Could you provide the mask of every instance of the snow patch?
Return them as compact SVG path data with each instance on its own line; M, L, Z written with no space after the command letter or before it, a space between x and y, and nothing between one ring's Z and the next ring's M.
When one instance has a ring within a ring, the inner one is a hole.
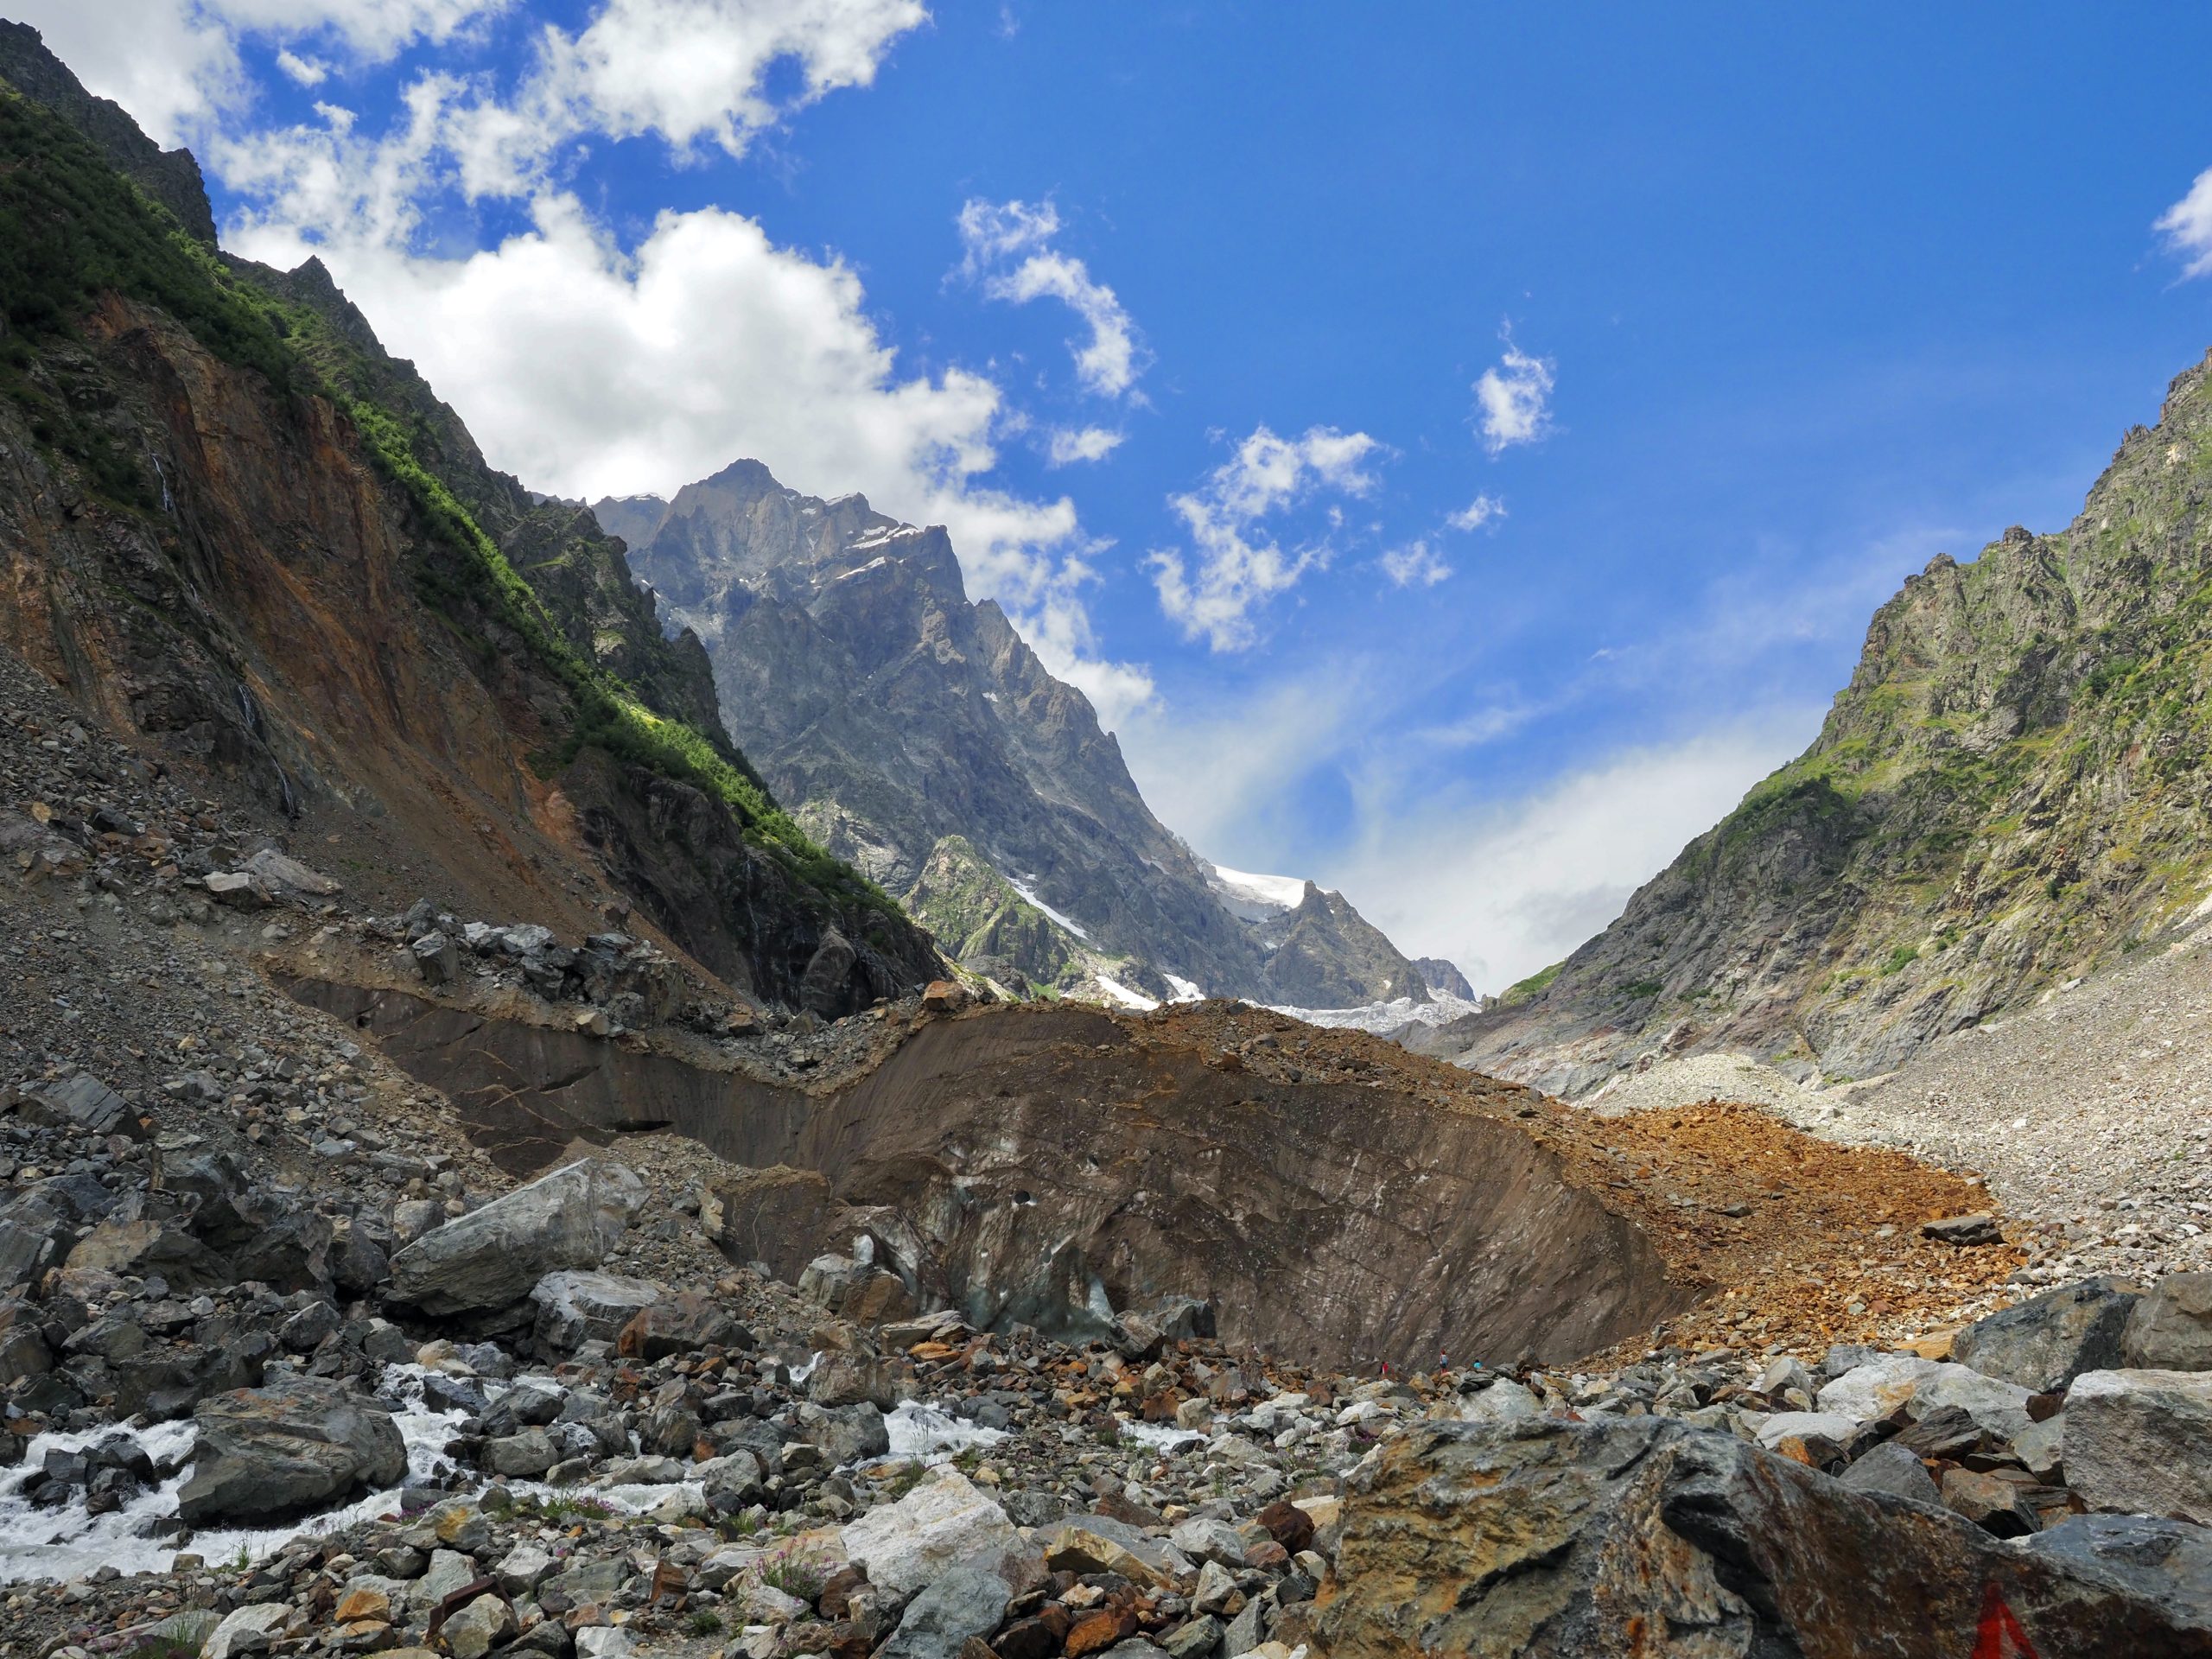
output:
M1041 900L1030 885L1022 880L1008 878L1009 884L1023 900L1041 912L1049 918L1086 944L1090 943L1090 936L1084 928Z
M1137 1011L1149 1012L1158 1008L1158 1002L1122 984L1107 975L1098 974L1094 976L1096 982L1115 1004Z
M1300 878L1241 872L1213 864L1211 884L1231 912L1248 920L1265 919L1274 914L1296 909L1303 901L1306 881ZM1259 910L1258 915L1249 914L1239 906Z
M1163 975L1173 990L1172 1001L1179 1003L1205 1001L1205 993L1195 982L1163 971Z

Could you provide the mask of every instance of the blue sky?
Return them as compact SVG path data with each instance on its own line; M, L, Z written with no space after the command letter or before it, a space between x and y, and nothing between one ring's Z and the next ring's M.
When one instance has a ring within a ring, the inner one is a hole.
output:
M1878 602L1936 551L1967 556L2012 522L2060 526L2121 435L2212 340L2195 263L2212 243L2212 122L2200 89L2212 17L2202 7L1827 8L1248 4L1164 6L830 0L17 0L84 77L207 163L228 242L283 264L320 251L395 350L415 357L499 461L540 488L665 491L746 453L810 493L865 489L889 511L951 524L976 590L999 593L1052 664L1095 693L1160 816L1219 861L1338 886L1412 951L1452 955L1493 988L1565 953L1757 778L1809 740Z

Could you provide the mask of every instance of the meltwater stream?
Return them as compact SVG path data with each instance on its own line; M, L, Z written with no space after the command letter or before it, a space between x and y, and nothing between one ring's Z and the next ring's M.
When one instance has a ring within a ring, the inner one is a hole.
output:
M272 1529L207 1529L178 1541L175 1519L194 1437L194 1425L187 1420L160 1423L138 1430L114 1424L82 1433L44 1433L30 1440L21 1465L0 1474L0 1582L74 1579L107 1564L124 1573L166 1571L180 1548L213 1564L264 1558L296 1536L326 1533L397 1508L398 1488L372 1494L341 1507ZM89 1515L81 1491L59 1509L36 1508L23 1493L51 1451L73 1451L118 1440L133 1444L150 1459L161 1478L106 1514ZM391 1408L408 1452L408 1482L427 1482L448 1475L454 1466L443 1452L464 1413L426 1405L420 1366L387 1366L379 1394Z
M0 1583L73 1580L109 1565L125 1574L168 1571L176 1553L188 1552L217 1567L264 1559L296 1537L327 1534L398 1510L398 1487L371 1493L336 1508L273 1528L219 1528L186 1532L175 1521L194 1437L194 1424L184 1419L137 1429L113 1424L81 1433L45 1433L30 1440L21 1464L0 1473ZM36 1507L26 1493L50 1452L72 1452L118 1440L133 1446L154 1465L157 1479L105 1514L90 1514L81 1488L63 1506ZM407 1484L442 1485L458 1469L447 1450L466 1414L459 1408L436 1408L426 1402L423 1367L387 1365L377 1394L391 1411L407 1450ZM906 1402L886 1415L890 1459L943 1462L968 1448L1001 1441L1007 1435L918 1402ZM613 1485L557 1489L537 1481L508 1481L517 1495L587 1495L619 1513L646 1512L681 1491L700 1492L696 1484ZM454 1491L463 1497L481 1484ZM498 1386L480 1378L497 1398Z

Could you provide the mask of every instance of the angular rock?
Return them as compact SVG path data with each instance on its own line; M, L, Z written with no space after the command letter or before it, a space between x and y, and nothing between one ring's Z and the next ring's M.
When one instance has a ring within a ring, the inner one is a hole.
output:
M2140 1298L2132 1310L2121 1342L2124 1367L2128 1369L2188 1371L2212 1371L2212 1272L2169 1274Z
M1012 1589L1025 1588L1041 1573L1042 1563L1002 1510L949 1465L932 1468L906 1497L869 1511L841 1529L847 1558L866 1570L869 1581L899 1595L920 1590L954 1568L974 1568L996 1575Z
M247 871L213 872L203 879L203 887L216 903L244 911L266 909L275 903L275 896L268 886L258 878Z
M340 883L271 847L264 847L248 858L241 868L258 879L271 891L315 897L334 897L343 892Z
M714 1348L729 1351L750 1351L755 1344L754 1336L722 1306L701 1292L684 1292L641 1310L619 1332L615 1344L620 1357L649 1362Z
M938 1578L909 1603L893 1637L877 1650L877 1659L959 1659L963 1644L972 1637L985 1637L996 1630L1006 1611L1011 1596L1007 1585L995 1574L975 1568L956 1568Z
M798 998L801 1007L831 1020L852 1011L854 995L854 969L858 962L858 952L835 927L826 929L803 975Z
M226 1614L207 1639L200 1651L201 1659L240 1659L241 1656L265 1651L272 1641L289 1625L291 1615L288 1604L271 1601L239 1607Z
M251 1518L264 1524L318 1510L363 1491L396 1484L406 1471L406 1449L391 1413L349 1394L342 1385L321 1379L289 1376L257 1390L239 1390L203 1402L194 1415L197 1433L190 1474L180 1494L178 1515L194 1527L227 1519Z
M516 1632L516 1619L512 1610L501 1596L488 1593L479 1595L446 1619L441 1630L442 1637L453 1659L479 1659L503 1643Z
M1192 1571L1192 1564L1174 1547L1127 1524L1094 1515L1065 1522L1038 1532L1037 1541L1049 1569L1084 1573L1112 1573L1141 1585L1165 1588Z
M392 1297L436 1316L508 1306L523 1300L543 1275L561 1269L595 1268L642 1206L646 1194L644 1181L625 1166L599 1159L585 1159L564 1166L424 1235L391 1258Z
M235 1283L236 1276L232 1265L178 1228L149 1218L134 1221L101 1223L73 1247L67 1258L68 1268L96 1269L123 1275L163 1278L174 1290L190 1292Z
M1770 1414L1756 1433L1758 1445L1813 1467L1823 1467L1846 1455L1859 1431L1859 1422L1847 1413L1824 1412L1784 1412Z
M2039 1529L2040 1522L2024 1500L2023 1485L1994 1473L1976 1471L1961 1467L1945 1470L1940 1488L1942 1503L1997 1537L2012 1538L2028 1535Z
M136 1116L119 1094L88 1073L81 1073L40 1090L40 1097L56 1109L71 1126L99 1135L122 1132L137 1137L141 1135Z
M433 931L414 941L408 948L416 969L424 982L435 987L452 983L459 978L462 970L462 960L459 943L443 932Z
M2212 1530L2183 1522L2160 1518L2094 1515L2069 1516L2027 1541L2024 1550L2116 1579L2136 1594L2161 1606L2177 1627L2212 1630Z
M2020 1624L2042 1659L2082 1659L2121 1653L2212 1655L2212 1631L2177 1622L2170 1607L2102 1572L2005 1546L1948 1511L1863 1493L1735 1440L1659 1418L1567 1422L1541 1419L1496 1427L1427 1422L1383 1446L1350 1478L1337 1573L1317 1613L1316 1636L1332 1659L1367 1655L1514 1655L1544 1659L1615 1653L1883 1655L1888 1659L1955 1659L1974 1652L1986 1613L1999 1604Z
M587 1340L613 1342L633 1319L662 1298L662 1287L645 1280L569 1268L546 1274L529 1291L530 1299L537 1310L531 1333L541 1344L556 1353L572 1353Z
M871 1402L865 1402L830 1409L804 1403L799 1409L799 1433L805 1441L821 1448L824 1461L834 1466L887 1454L890 1448L888 1432L882 1412Z
M1840 1477L1840 1484L1853 1491L1885 1494L1905 1500L1935 1506L1942 1501L1938 1487L1920 1458L1909 1449L1892 1441L1876 1446L1851 1464Z
M1923 1224L1920 1230L1923 1236L1935 1241L1959 1246L1972 1246L2002 1243L2002 1233L1994 1216L1986 1212L1976 1213L1932 1220Z
M2068 1391L2065 1411L2064 1462L2069 1487L2093 1510L2166 1516L2212 1525L2212 1374L2155 1370L2122 1370L2086 1373Z
M1985 1375L2018 1385L2032 1393L2062 1390L2084 1371L2117 1368L2122 1363L2121 1338L2139 1298L2109 1276L2083 1281L2041 1295L1968 1325L1953 1339L1952 1359Z
M1942 1369L1940 1363L1904 1354L1885 1354L1853 1366L1823 1386L1815 1399L1820 1410L1846 1415L1862 1422L1883 1418L1910 1402L1923 1382Z

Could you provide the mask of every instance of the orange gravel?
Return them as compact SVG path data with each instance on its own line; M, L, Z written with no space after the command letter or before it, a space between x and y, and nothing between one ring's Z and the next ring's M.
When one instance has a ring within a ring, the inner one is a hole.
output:
M1650 1333L1653 1343L1816 1353L1831 1342L1905 1343L2005 1302L2005 1281L2027 1258L2010 1243L1963 1248L1922 1237L1923 1221L1995 1210L1980 1179L1937 1168L1895 1151L1842 1145L1810 1136L1758 1106L1714 1102L1611 1118L1419 1055L1365 1033L1318 1029L1247 1005L1210 1002L1172 1007L1128 1020L1219 1047L1256 1072L1392 1089L1458 1109L1512 1121L1559 1158L1568 1179L1644 1230L1677 1281L1700 1293L1698 1306Z

